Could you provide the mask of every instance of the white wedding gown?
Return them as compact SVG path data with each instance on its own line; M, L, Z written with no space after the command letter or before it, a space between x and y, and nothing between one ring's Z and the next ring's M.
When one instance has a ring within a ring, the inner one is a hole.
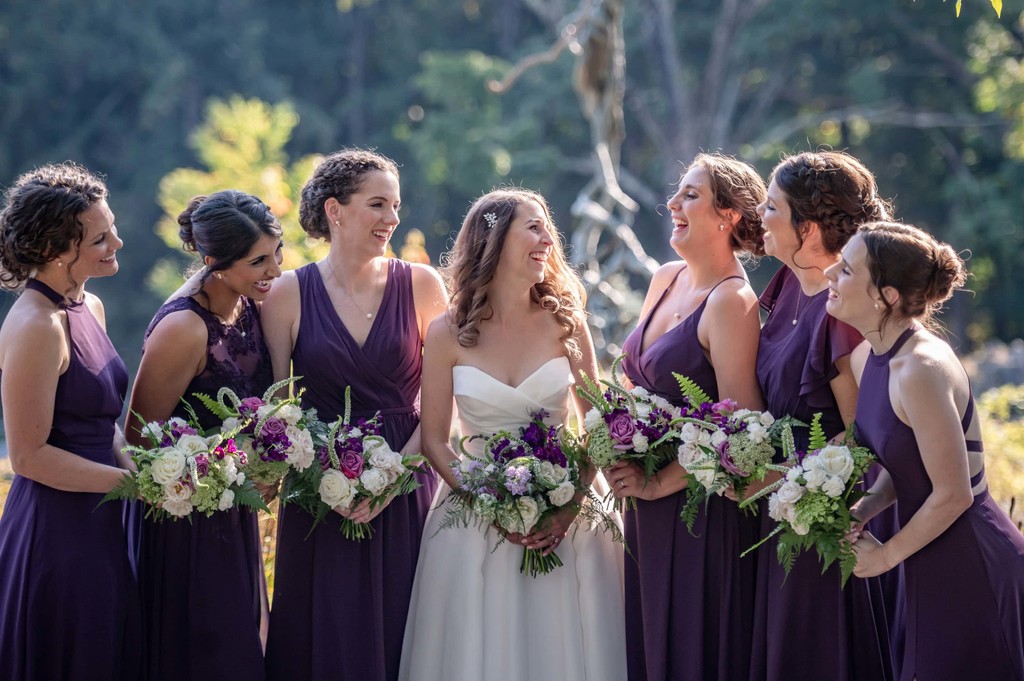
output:
M520 573L523 546L504 543L494 550L499 538L494 528L454 528L437 531L444 509L435 503L450 491L442 484L426 524L406 626L399 678L407 681L623 681L626 676L622 569L623 549L601 530L581 528L569 533L556 552L564 565L535 578ZM543 365L515 389L472 366L456 366L453 370L453 386L463 434L490 434L504 428L513 432L529 422L531 413L543 408L550 413L549 425L565 422L569 387L574 383L567 357L556 358Z

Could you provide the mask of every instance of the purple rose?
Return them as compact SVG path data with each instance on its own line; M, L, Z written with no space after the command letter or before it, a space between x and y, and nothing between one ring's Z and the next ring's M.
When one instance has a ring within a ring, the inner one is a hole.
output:
M241 406L240 411L254 413L265 404L259 397L249 397L241 400Z
M351 450L347 450L339 454L340 470L348 479L358 479L363 471L364 463L363 457L357 452Z
M209 469L209 457L204 454L200 454L195 457L196 469L197 475L200 477L204 477L208 475Z
M277 418L269 418L264 423L260 432L260 438L267 440L276 441L285 436L287 424L284 420Z
M611 438L615 444L613 445L616 450L624 451L632 448L632 441L636 428L634 420L627 410L615 410L610 414L605 416Z
M729 442L725 439L717 448L721 465L730 474L742 477L746 477L750 474L738 467L729 453Z

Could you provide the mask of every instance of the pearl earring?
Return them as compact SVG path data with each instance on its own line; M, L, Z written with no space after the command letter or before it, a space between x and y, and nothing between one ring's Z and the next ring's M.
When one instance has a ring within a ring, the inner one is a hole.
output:
M63 266L63 262L61 260L57 260L57 265L58 267L62 267Z
M724 228L724 224L719 224L718 229L719 227L719 231L724 231L725 227Z
M214 275L219 279L223 279L223 274L219 272Z
M877 302L874 303L874 308L876 311L880 309L879 303Z

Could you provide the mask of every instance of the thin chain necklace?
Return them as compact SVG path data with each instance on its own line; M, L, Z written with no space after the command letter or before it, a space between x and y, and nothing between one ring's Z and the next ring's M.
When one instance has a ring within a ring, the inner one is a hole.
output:
M792 325L796 326L798 322L798 317L800 308L800 304L804 295L802 291L798 289L797 302L794 314L792 321Z
M338 284L339 288L352 304L363 314L367 320L372 320L373 316L373 312L367 312L356 300L354 296L347 291L345 289L341 284L333 269L332 263L329 258L325 258L329 268L332 277Z

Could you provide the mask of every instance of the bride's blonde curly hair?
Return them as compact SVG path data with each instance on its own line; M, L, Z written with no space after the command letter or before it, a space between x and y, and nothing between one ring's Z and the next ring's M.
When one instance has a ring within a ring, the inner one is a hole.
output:
M554 224L547 202L539 193L523 188L496 189L478 198L467 213L452 249L443 260L441 271L451 295L448 319L457 328L459 343L464 347L475 347L479 336L479 324L492 316L488 295L506 236L518 205L531 200L541 207L548 221L553 242L543 281L531 287L531 300L553 314L564 331L561 340L571 356L578 358L580 351L574 334L585 321L585 290L579 276L569 264L564 253L561 237Z

